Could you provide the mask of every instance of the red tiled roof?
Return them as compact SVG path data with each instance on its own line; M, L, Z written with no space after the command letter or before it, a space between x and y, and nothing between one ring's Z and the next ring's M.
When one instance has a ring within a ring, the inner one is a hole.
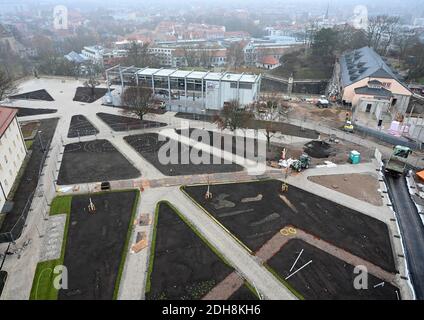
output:
M7 129L17 113L17 109L10 108L0 107L0 137L2 137L4 133Z
M269 55L270 56L265 56L260 59L260 63L265 64L274 65L279 64L279 61L275 58L274 57Z

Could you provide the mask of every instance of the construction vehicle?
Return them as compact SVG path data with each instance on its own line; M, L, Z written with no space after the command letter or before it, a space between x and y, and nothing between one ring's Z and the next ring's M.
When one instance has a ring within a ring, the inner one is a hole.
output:
M398 145L393 148L393 152L389 159L383 161L384 163L384 168L386 172L391 173L391 174L396 176L403 175L405 171L407 162L405 161L412 152L411 148L404 146Z
M308 169L311 161L311 159L307 154L303 154L299 157L300 158L293 161L290 166L292 169L297 171L301 173L302 169Z
M349 132L352 133L354 132L354 127L351 121L349 120L347 120L344 125L343 127L343 131Z

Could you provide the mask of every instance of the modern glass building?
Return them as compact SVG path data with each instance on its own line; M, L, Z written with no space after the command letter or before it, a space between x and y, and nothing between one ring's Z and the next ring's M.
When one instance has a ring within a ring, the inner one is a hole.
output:
M116 66L107 70L106 74L108 85L120 85L123 91L126 86L140 86L152 89L156 96L160 97L167 105L181 110L181 111L189 109L192 111L207 110L220 110L228 101L237 100L243 106L247 105L259 99L261 75L247 74L243 73L239 74L224 72L221 73L213 72L188 71L176 69L167 69L141 68Z

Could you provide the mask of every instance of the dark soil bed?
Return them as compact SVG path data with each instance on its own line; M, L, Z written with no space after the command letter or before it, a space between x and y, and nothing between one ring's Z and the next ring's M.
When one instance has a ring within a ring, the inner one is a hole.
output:
M207 156L210 164L194 164L190 160L188 164L182 164L181 155L189 155L192 151L193 148L181 143L176 144L178 151L178 164L164 164L159 161L158 153L162 146L166 148L165 144L170 140L164 141L158 141L158 133L146 133L146 134L127 136L123 139L128 143L144 158L157 168L162 174L169 176L200 174L226 172L242 171L244 168L236 164L224 164L222 159L219 164L213 164L213 156L209 154ZM200 150L199 155L204 154Z
M258 159L258 150L259 152L258 140L253 138L236 136L227 133L223 133L216 131L206 131L208 130L190 128L188 136L193 139L208 145L215 146L219 149L235 154L239 155L248 159L256 161L260 161L264 159ZM261 146L266 153L266 159L271 160L280 159L281 153L283 147L272 144L271 143L268 149L267 142L263 140L263 146ZM206 132L209 137L209 140L203 140L203 134L200 132ZM176 132L181 135L183 130L177 129ZM196 131L195 135L192 134L195 129ZM183 134L187 137L187 132Z
M17 116L20 117L30 116L35 115L47 114L56 113L57 111L57 109L42 109L24 108L18 108L18 112Z
M54 100L51 96L45 89L40 89L42 90L38 90L30 92L23 93L15 95L8 97L11 99L31 100L33 100L54 101Z
M1 296L5 283L7 279L7 272L5 271L0 271L0 296Z
M241 287L228 298L228 300L258 300L258 297L245 285L244 285Z
M72 117L67 137L70 138L93 135L94 135L100 132L89 122L85 116L81 115L76 115Z
M213 123L215 118L215 115L209 114L199 114L183 112L177 112L175 115L175 117L189 120L196 120L208 122Z
M131 225L131 218L136 198L136 190L126 192L118 192L95 195L81 195L72 197L71 211L64 258L64 264L68 270L68 290L59 290L58 299L63 300L111 300L114 295L118 272L125 246L128 230ZM88 213L89 197L97 209L95 213Z
M106 181L111 180L130 179L139 177L140 173L108 140L95 140L93 141L75 143L66 145L58 178L58 184L63 185L81 183Z
M159 203L158 218L156 228L156 240L152 246L150 259L153 259L153 267L150 274L150 291L146 293L146 299L151 300L162 300L167 299L189 300L200 299L205 295L216 285L234 270L224 263L212 250L178 215L167 203Z
M248 128L255 129L262 129L271 128L272 131L281 132L282 134L300 137L312 139L318 139L318 134L316 131L286 123L280 122L274 122L262 120L252 120L247 126ZM195 120L208 122L213 123L215 120L216 116L212 114L199 114L180 112L175 113L175 117L181 118L189 120Z
M311 139L317 139L319 134L315 131L310 129L304 128L290 124L281 122L274 122L262 120L254 120L250 126L250 128L263 129L270 128L272 131L279 132L285 135L294 136Z
M396 287L368 273L368 289L358 290L354 288L354 281L358 274L354 272L354 266L343 261L301 240L295 239L290 241L273 257L268 261L268 265L278 272L282 278L285 278L296 270L312 260L307 266L292 276L287 280L292 287L307 299L350 300L375 300L379 299L386 300L397 300L396 290L400 294ZM292 271L290 269L298 256L302 249L304 250ZM383 282L384 286L373 287Z
M43 150L39 138L35 138L32 147L32 152L29 159L12 200L14 204L12 211L7 214L0 229L0 234L10 232L8 237L0 237L0 242L8 242L19 238L23 229L38 182L41 171L45 161L46 154ZM41 140L43 147L47 149L54 134L57 125L58 119L47 119L45 120L38 120L40 123L39 130L42 131Z
M108 92L108 88L94 88L94 93L92 89L93 88L85 87L78 87L76 90L75 97L74 95L73 101L76 101L86 103L91 103L101 98Z
M277 180L269 180L259 182L213 185L209 188L214 197L211 201L205 201L206 186L187 186L185 190L232 233L252 250L256 251L283 227L289 225L297 227L338 247L342 248L391 272L396 272L388 228L386 224L378 220L290 185L287 193L280 194L282 182Z
M132 130L145 129L157 127L162 127L167 125L166 123L156 122L157 121L142 120L135 118L123 116L114 115L105 113L97 113L97 116L115 131L127 131Z
M327 158L336 154L336 152L329 143L319 140L315 140L309 142L304 145L304 151L310 156L316 158Z

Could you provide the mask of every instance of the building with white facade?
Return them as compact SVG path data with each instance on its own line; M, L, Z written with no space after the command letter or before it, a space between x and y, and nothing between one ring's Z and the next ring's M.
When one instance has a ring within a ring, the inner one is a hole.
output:
M122 90L125 90L125 86L140 86L152 89L155 95L163 100L170 109L177 110L195 112L210 110L221 110L225 104L233 100L237 100L243 107L259 99L261 76L253 74L240 74L224 72L220 73L216 72L211 72L189 71L174 69L134 68L135 67L124 68L120 66L116 66L106 71L107 81L109 85L113 84L122 86Z
M16 117L17 111L16 109L0 107L0 213L1 213L5 203L24 160L27 152L23 136Z

